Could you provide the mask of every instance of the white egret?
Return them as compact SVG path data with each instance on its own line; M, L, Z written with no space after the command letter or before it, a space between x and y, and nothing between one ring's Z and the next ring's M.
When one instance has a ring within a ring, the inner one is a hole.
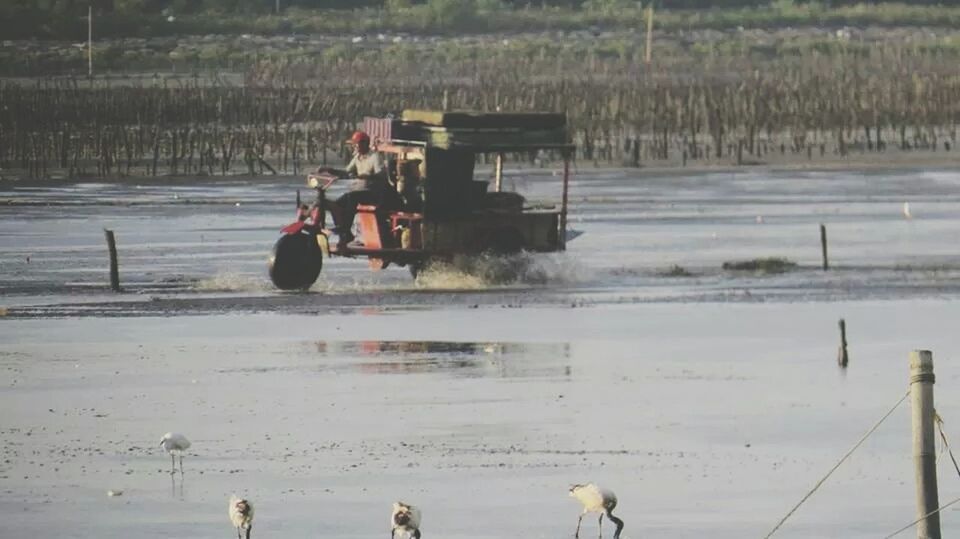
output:
M159 445L165 449L171 456L172 473L176 472L175 459L175 455L179 456L180 460L180 470L183 475L183 454L191 445L190 441L183 435L178 433L168 432L161 439Z
M583 510L580 515L575 535L578 539L582 518L589 513L600 513L598 521L598 535L602 538L602 521L604 514L617 526L613 538L618 539L623 528L624 524L622 520L616 517L611 513L617 504L617 497L612 491L601 488L592 483L581 485L572 485L569 490L569 495L577 499L583 506Z

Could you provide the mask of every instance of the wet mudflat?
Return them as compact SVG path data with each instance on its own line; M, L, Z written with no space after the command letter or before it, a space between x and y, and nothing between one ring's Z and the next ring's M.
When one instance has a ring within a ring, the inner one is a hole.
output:
M0 457L0 512L5 537L217 537L232 533L225 512L230 492L246 493L257 507L254 536L381 537L388 531L389 503L400 498L423 508L425 535L448 537L572 537L580 507L565 494L568 484L593 480L617 491L626 537L762 537L907 389L907 354L914 348L932 348L937 370L937 407L950 437L958 407L955 326L960 310L954 237L960 208L960 172L914 171L706 173L632 177L620 171L580 173L573 191L572 227L584 232L564 255L487 262L494 273L521 264L516 281L491 283L452 271L436 271L415 284L401 267L372 275L363 261L328 260L321 281L308 293L275 293L265 274L265 254L290 214L297 181L84 185L55 188L4 188L0 210L0 342L0 424L5 442ZM914 519L909 409L903 405L779 532L778 537L882 537ZM793 272L771 275L723 271L724 260L783 256L800 264ZM117 231L125 294L107 293L103 227ZM173 429L193 440L183 475L171 473L158 438ZM555 196L556 177L541 173L510 178L533 200ZM835 366L838 317L847 319L852 364L844 373ZM941 463L941 502L957 498L957 481L946 458ZM820 271L820 222L828 224L833 272ZM943 514L944 536L960 529L956 511ZM584 536L595 534L596 520L585 519Z

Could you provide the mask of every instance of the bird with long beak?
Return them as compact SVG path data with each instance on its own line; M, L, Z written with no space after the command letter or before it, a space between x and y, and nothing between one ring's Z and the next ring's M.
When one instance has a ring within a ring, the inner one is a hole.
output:
M171 456L171 466L172 464L171 475L175 472L176 468L175 463L175 455L178 455L180 460L180 470L183 475L183 454L191 445L190 441L183 435L178 433L168 432L161 439L159 445L165 449Z
M592 483L571 485L569 495L575 498L584 506L578 521L575 537L579 539L579 533L583 517L589 513L600 513L598 521L598 537L602 537L602 519L605 514L616 526L613 538L618 539L625 523L611 513L617 505L617 497L612 491L601 488Z
M411 505L399 501L394 503L391 516L391 539L420 539L421 533L419 529L421 518L419 509Z
M237 530L238 539L243 539L241 536L241 530L245 530L245 535L246 539L250 539L254 514L254 510L252 505L248 500L239 498L235 495L231 495L229 502L228 511L230 521Z

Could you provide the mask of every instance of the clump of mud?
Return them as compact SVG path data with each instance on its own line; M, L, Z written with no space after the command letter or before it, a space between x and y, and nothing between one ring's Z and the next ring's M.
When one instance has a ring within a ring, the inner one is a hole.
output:
M732 271L744 271L761 273L766 274L773 274L784 273L797 267L796 263L784 258L769 257L771 258L761 258L749 260L724 262L721 269Z
M658 275L664 277L693 277L694 273L681 266L675 264L671 266L672 267L657 272Z
M451 261L431 263L419 273L415 284L420 288L459 289L471 290L506 285L531 285L566 284L583 281L588 272L570 258L562 255L533 255L526 252L513 255L497 255L487 254L471 256L458 256Z

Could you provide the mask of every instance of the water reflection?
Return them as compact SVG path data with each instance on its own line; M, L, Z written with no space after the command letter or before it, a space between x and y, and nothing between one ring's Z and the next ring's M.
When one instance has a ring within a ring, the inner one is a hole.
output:
M320 354L359 359L351 365L363 373L376 374L408 374L439 373L462 377L495 377L570 376L570 343L485 342L430 341L414 340L366 340L362 341L315 341L316 352Z
M180 472L180 479L179 483L176 479L176 473L171 471L170 475L171 481L171 497L174 499L178 499L182 501L184 498L184 477L182 472Z

